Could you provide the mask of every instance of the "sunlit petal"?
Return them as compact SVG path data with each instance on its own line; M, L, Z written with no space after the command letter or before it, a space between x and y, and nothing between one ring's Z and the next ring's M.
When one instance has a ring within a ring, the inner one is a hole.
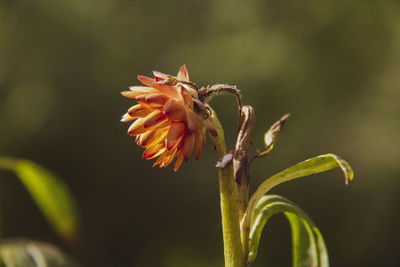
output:
M189 76L187 68L185 64L180 68L180 69L177 75L177 80L186 81L184 82L189 82Z
M184 107L181 103L174 99L169 99L165 104L163 108L164 113L168 116L169 120L174 121L182 121L184 120L186 116Z
M142 105L138 104L130 108L127 113L132 117L135 118L141 118L145 117L151 113L151 109L149 109L146 107Z
M180 122L176 122L178 123L173 123L169 129L169 131L166 139L167 143L166 143L168 151L169 150L171 150L182 138L185 134L185 124Z
M182 153L178 155L176 161L174 165L174 170L175 172L178 171L178 170L180 167L183 161L183 155Z

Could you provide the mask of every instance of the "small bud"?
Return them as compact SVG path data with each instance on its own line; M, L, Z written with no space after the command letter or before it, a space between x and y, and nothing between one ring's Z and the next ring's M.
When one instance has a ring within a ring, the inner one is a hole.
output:
M287 119L289 118L290 114L288 113L283 116L269 128L269 130L265 133L264 138L265 148L259 152L258 152L256 156L258 157L262 157L266 155L272 150L281 131Z

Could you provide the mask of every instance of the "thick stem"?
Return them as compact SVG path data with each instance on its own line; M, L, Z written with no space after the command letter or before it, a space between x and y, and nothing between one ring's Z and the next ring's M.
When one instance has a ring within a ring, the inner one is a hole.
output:
M238 198L237 186L234 177L233 165L230 163L223 167L219 168L220 202L221 208L222 223L223 235L224 249L225 267L241 267L245 266L244 257L243 257L240 233L240 229L238 203L237 204ZM216 137L211 137L215 145L220 158L221 159L226 155L226 146L222 127L214 111L212 111L212 117L215 129L217 130L218 136Z

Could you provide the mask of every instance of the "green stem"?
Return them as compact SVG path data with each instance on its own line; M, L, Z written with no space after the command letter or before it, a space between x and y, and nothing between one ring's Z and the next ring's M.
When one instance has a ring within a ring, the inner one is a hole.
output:
M222 221L224 249L225 267L240 267L245 266L241 243L239 217L237 184L234 179L233 165L230 163L225 167L219 169L220 200ZM217 130L218 136L216 137L211 137L216 147L218 154L221 160L226 154L226 147L223 128L214 111L212 111L212 117L215 129Z

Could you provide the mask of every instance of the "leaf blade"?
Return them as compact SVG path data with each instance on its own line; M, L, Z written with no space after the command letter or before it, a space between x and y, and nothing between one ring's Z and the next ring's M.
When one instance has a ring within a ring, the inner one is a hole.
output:
M349 164L338 156L333 154L326 154L309 159L299 163L285 170L280 172L265 180L257 189L250 199L245 215L242 221L242 228L248 228L251 223L253 211L255 206L259 201L269 190L278 185L285 182L298 178L327 171L337 167L341 168L345 176L346 184L354 178L354 174Z
M79 218L75 202L69 189L65 183L58 177L50 171L31 161L22 159L14 159L6 157L0 157L0 169L3 169L13 171L20 180L38 207L52 227L63 237L68 240L73 241L77 236L77 231L79 220Z
M312 266L325 267L329 266L327 250L322 236L318 229L309 217L300 208L290 201L282 197L274 195L269 195L262 198L254 211L254 221L251 227L249 243L249 251L248 262L251 262L255 260L262 231L269 218L276 214L284 213L289 221L292 230L293 250L293 267L307 267Z
M16 165L15 172L30 194L47 219L60 234L68 239L74 238L75 233L78 221L78 217L74 201L67 187L56 175L36 164L27 160L20 160Z

